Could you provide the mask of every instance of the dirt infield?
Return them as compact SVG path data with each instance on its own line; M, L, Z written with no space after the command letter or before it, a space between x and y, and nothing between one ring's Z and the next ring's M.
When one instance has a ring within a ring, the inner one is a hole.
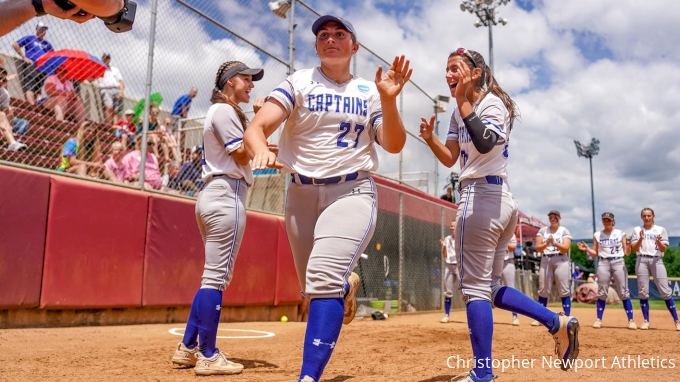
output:
M184 328L178 324L130 326L0 330L0 381L182 381L198 379L191 369L172 368L170 361L174 348L181 338L169 333L170 328ZM494 356L508 365L508 370L495 369L500 381L636 381L645 380L666 381L677 380L677 372L680 368L680 332L676 332L667 310L651 310L652 331L627 330L625 314L622 309L608 309L605 313L604 328L597 330L590 327L596 318L594 309L576 309L572 312L582 321L580 358L588 363L576 373L562 371L545 365L542 357L553 355L554 343L543 327L531 327L529 318L521 317L521 327L511 327L509 312L495 310ZM456 357L466 359L472 357L464 312L453 312L451 324L440 324L441 313L395 316L385 321L359 320L344 328L336 349L322 380L329 382L358 381L408 381L431 382L446 381L467 369ZM245 365L244 373L236 376L202 377L211 380L248 381L295 381L299 370L304 329L304 323L251 322L220 324L220 329L256 330L276 333L273 337L250 339L218 339L218 346L233 360ZM220 330L219 335L258 336L263 334ZM639 358L648 368L630 363L628 356L637 363ZM635 311L638 325L642 323L639 311Z

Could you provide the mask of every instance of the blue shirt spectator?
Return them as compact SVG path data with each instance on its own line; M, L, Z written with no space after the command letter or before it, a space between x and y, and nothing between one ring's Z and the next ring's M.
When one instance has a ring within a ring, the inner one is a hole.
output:
M191 88L188 94L182 95L176 100L172 110L170 114L174 117L176 116L181 118L185 118L188 116L188 112L190 108L192 100L197 94L197 88Z
M191 153L191 160L184 163L181 167L177 178L181 181L182 189L186 195L193 196L203 188L204 184L202 177L202 146L198 145L192 148Z
M22 57L22 62L19 68L21 75L22 90L24 91L26 99L30 104L35 104L36 101L35 94L41 91L46 75L36 69L36 61L46 53L53 50L52 46L45 38L48 28L43 22L39 22L36 26L36 34L31 36L25 36L12 44L13 48Z
M34 35L25 36L16 41L20 47L25 49L25 56L32 61L35 62L42 56L46 53L53 50L52 45L48 41L38 37Z

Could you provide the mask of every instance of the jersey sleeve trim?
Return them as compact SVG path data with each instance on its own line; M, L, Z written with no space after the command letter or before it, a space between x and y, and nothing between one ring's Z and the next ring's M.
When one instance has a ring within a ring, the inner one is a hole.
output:
M243 138L238 138L232 140L228 142L224 145L228 152L231 153L234 151L239 149L242 145Z
M279 87L274 89L274 92L279 92L283 94L289 101L293 106L294 108L295 104L294 99L291 94L284 89Z

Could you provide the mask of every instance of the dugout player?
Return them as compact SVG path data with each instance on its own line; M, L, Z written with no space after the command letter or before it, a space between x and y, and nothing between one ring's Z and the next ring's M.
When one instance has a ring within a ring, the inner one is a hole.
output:
M361 254L367 246L374 232L377 214L377 192L370 173L379 168L375 142L391 153L399 153L406 142L406 132L397 108L396 98L410 77L409 61L403 56L395 58L388 71L383 76L382 67L377 70L374 82L355 77L350 72L350 61L359 48L354 27L347 21L338 17L328 15L318 18L312 25L320 67L300 70L291 75L273 91L245 134L244 140L255 170L280 166L292 174L285 207L285 224L302 292L311 298L303 351L303 359L299 380L318 382L338 340L342 325L352 321L356 312L355 296L360 280L353 271ZM266 140L284 121L279 158L267 148Z
M261 80L264 74L264 69L252 69L237 61L230 61L222 64L217 72L211 99L212 105L207 112L203 131L202 176L206 184L196 202L196 218L205 246L205 263L201 286L193 300L183 340L178 345L172 359L173 365L194 366L195 375L237 374L242 372L243 365L227 360L226 355L216 348L216 338L222 303L222 294L232 280L234 265L244 233L246 221L246 211L245 204L248 187L253 183L253 175L245 149L242 143L244 132L248 125L248 120L238 104L249 102L250 92L254 87L253 82Z
M446 262L444 285L445 288L444 297L445 316L439 321L442 323L448 323L450 314L451 302L454 291L454 283L460 278L458 270L455 248L455 242L454 238L455 232L455 220L450 223L450 230L451 234L440 240L440 244L442 248L442 256Z
M457 104L453 112L445 145L432 135L435 117L422 118L420 134L436 156L445 166L451 167L461 158L460 197L456 220L456 251L458 255L460 275L459 286L466 303L467 318L475 364L470 373L452 379L458 381L486 382L495 379L491 366L492 354L493 318L492 304L501 309L517 312L535 319L547 328L555 341L555 351L561 360L561 368L566 371L578 354L578 338L579 324L577 319L552 312L516 289L500 285L505 255L517 221L518 207L510 190L507 174L508 146L512 125L517 113L516 105L496 81L480 53L460 48L449 54L446 66L446 81Z

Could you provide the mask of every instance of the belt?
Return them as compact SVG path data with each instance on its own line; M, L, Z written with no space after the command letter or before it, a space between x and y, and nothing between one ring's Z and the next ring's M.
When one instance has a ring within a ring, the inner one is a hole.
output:
M565 254L560 253L558 254L544 254L543 257L547 257L550 258L556 256L561 256Z
M623 257L624 256L614 257L604 257L600 256L600 259L609 260L611 261L612 260L622 259Z
M657 255L648 255L640 254L640 256L645 257L651 258L658 257Z
M352 173L340 176L336 176L327 178L315 178L307 177L303 175L299 174L292 174L291 178L293 183L298 183L298 179L300 184L312 185L319 186L323 185L332 184L342 183L346 181L352 180L356 180L359 175L359 171Z
M459 182L459 192L462 192L463 186L463 182L470 182L470 183L479 181L480 182L485 182L488 184L503 185L503 178L499 176L495 176L489 175L490 176L485 176L480 178L466 179Z

